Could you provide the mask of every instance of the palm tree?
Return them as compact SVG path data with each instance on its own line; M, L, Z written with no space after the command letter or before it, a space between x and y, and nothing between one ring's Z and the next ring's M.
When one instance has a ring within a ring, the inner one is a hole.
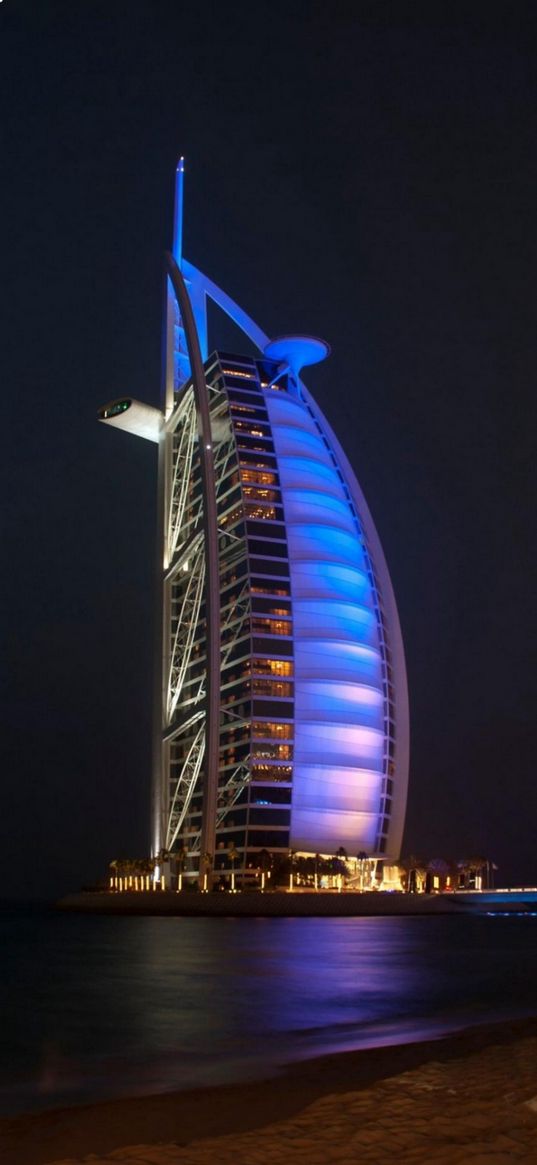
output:
M267 875L270 871L272 864L272 855L266 849L262 849L259 853L259 862L261 873L261 891L265 891L265 883Z
M271 875L271 883L274 888L278 887L282 888L288 884L290 867L290 860L288 855L278 854L274 857Z
M423 860L415 855L410 855L408 858L400 859L397 864L399 869L402 873L401 880L407 893L418 893L426 877L426 865Z
M338 890L341 891L343 883L343 878L348 875L348 869L346 864L348 855L345 847L340 846L336 853L332 863L333 871L337 878L338 884Z
M187 854L186 847L182 843L176 852L176 857L178 873L178 892L182 892L184 868Z
M481 882L483 873L487 868L488 864L485 858L479 856L463 859L457 862L460 875L461 887L465 889L476 888L480 890L481 886L476 886L477 879ZM473 880L473 887L469 884Z
M290 849L288 854L289 860L289 890L293 892L294 886L294 873L295 865L296 851Z
M443 891L445 888L447 879L449 875L450 869L449 863L441 858L432 858L427 865L427 874L426 876L428 888L428 893L436 889ZM438 886L433 885L436 878L438 881Z
M239 855L238 851L235 846L234 842L230 842L228 846L228 855L231 861L232 866L231 881L231 892L234 893L235 891L235 862Z
M368 854L364 851L358 851L357 858L359 877L359 889L362 893L364 889L364 879L366 871L366 864L368 861Z
M143 883L145 883L145 889L149 889L149 879L155 868L155 860L151 858L144 858L139 862L139 867Z
M129 879L133 874L134 865L131 859L117 859L114 863L117 872L119 884L119 889L125 891L129 890Z
M470 859L471 868L471 872L473 875L475 889L482 890L483 888L483 874L486 879L487 865L487 859L479 855Z
M209 882L213 864L213 856L209 851L203 854L202 863L204 869L203 886L203 891L207 892L209 888Z

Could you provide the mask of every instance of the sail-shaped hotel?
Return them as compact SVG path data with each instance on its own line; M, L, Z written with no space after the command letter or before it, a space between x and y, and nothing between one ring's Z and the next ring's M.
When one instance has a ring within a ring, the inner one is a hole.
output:
M100 420L155 442L159 450L159 486L156 514L162 587L160 610L152 812L152 846L155 857L179 851L186 875L196 880L205 866L242 871L243 884L258 867L260 851L332 856L343 846L348 853L395 859L399 856L408 781L408 704L404 654L394 594L380 542L357 479L333 431L302 381L302 369L328 356L328 346L318 338L290 336L271 340L229 296L182 256L183 161L177 173L173 253L167 256L167 298L162 409L124 397L100 409ZM210 350L206 301L211 300L244 332L256 356Z

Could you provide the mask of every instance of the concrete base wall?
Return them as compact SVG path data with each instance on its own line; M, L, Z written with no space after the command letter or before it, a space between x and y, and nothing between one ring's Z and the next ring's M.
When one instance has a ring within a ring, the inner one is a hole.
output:
M319 892L315 893L255 892L201 894L192 892L174 893L157 891L112 893L86 892L70 895L57 904L60 909L84 912L129 915L230 916L268 917L333 916L391 916L443 914L459 914L466 910L449 895L424 895L377 892L357 893Z

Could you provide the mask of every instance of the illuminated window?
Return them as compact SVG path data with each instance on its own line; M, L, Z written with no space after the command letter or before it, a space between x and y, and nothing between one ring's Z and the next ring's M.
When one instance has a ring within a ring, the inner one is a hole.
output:
M243 517L244 513L243 507L239 505L236 507L226 515L222 516L220 519L220 524L224 526L228 525L238 520Z
M236 421L235 425L235 429L247 436L264 438L266 437L270 437L270 432L268 429L264 431L258 428L253 427L253 424L242 421Z
M239 466L248 469L266 469L270 470L275 467L276 459L274 452L267 453L261 457L250 450L244 450L240 452Z
M250 588L252 593L261 594L282 596L283 597L290 597L290 591L287 586L279 585L272 585L270 581L267 580L262 583L252 583Z
M290 783L292 776L292 766L288 765L276 765L256 764L252 768L252 779L262 781L265 783L272 782L281 782Z
M269 520L275 520L277 515L276 507L270 505L264 506L257 506L253 504L247 504L245 508L245 513L247 517L256 519Z
M294 665L291 661L275 659L254 659L252 662L252 669L254 673L262 675L272 675L285 677L293 675L293 669Z
M254 633L284 636L290 636L292 633L292 622L289 620L285 621L266 618L253 617L252 622L252 628Z
M234 377L238 377L246 379L256 379L254 371L245 371L236 369L226 368L222 368L222 374Z
M288 761L293 759L293 749L292 745L276 744L271 744L267 743L254 745L252 752L252 757L256 764L260 757L262 760L269 759Z
M233 413L239 412L245 414L252 414L256 415L257 411L256 406L243 404L236 401L230 401L230 408Z
M242 453L250 452L255 453L266 453L273 456L274 448L272 441L267 438L263 441L258 437L252 437L248 434L236 434L238 450ZM247 444L251 440L256 444Z
M250 436L261 437L269 436L270 434L268 427L266 431L254 427L253 423L241 420L235 420L235 429L240 432Z
M243 488L243 494L245 498L253 501L272 502L279 500L279 493L275 491L262 488L248 487Z
M273 473L257 471L243 468L241 471L241 480L244 482L265 485L272 485L277 484L277 476Z
M255 694L280 697L289 697L293 695L293 686L291 683L267 679L253 680L253 690Z
M293 724L287 723L280 723L271 721L263 722L258 722L254 721L252 724L252 737L259 739L266 738L293 740L294 728Z
M252 608L255 614L261 615L274 616L291 617L292 611L290 602L275 601L273 597L265 596L261 597L257 595L252 597Z

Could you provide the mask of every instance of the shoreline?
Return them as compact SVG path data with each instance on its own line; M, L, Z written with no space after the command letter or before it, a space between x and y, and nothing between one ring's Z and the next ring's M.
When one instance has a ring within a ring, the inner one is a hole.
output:
M404 1073L415 1073L439 1065L452 1072L456 1061L493 1057L497 1048L508 1072L511 1061L528 1041L535 1041L532 1056L537 1094L537 1015L529 1018L478 1025L427 1041L338 1052L284 1065L281 1073L264 1080L146 1095L0 1118L0 1159L4 1165L41 1165L68 1160L80 1160L93 1153L99 1158L129 1146L153 1146L151 1161L160 1161L158 1146L184 1146L210 1138L239 1138L277 1123L292 1121L307 1108L334 1098L338 1108L343 1094L365 1098ZM127 1163L135 1158L122 1153L115 1159ZM537 1142L534 1157L515 1157L511 1159L537 1160ZM162 1156L162 1163L173 1158ZM537 1111L534 1126L537 1135Z
M423 894L375 891L360 892L352 891L272 891L264 893L248 890L234 894L160 891L128 891L116 892L87 890L67 895L56 904L57 909L64 912L126 916L147 915L189 917L293 917L428 916L450 915L456 917L486 913L537 913L537 889L533 889L475 891Z

